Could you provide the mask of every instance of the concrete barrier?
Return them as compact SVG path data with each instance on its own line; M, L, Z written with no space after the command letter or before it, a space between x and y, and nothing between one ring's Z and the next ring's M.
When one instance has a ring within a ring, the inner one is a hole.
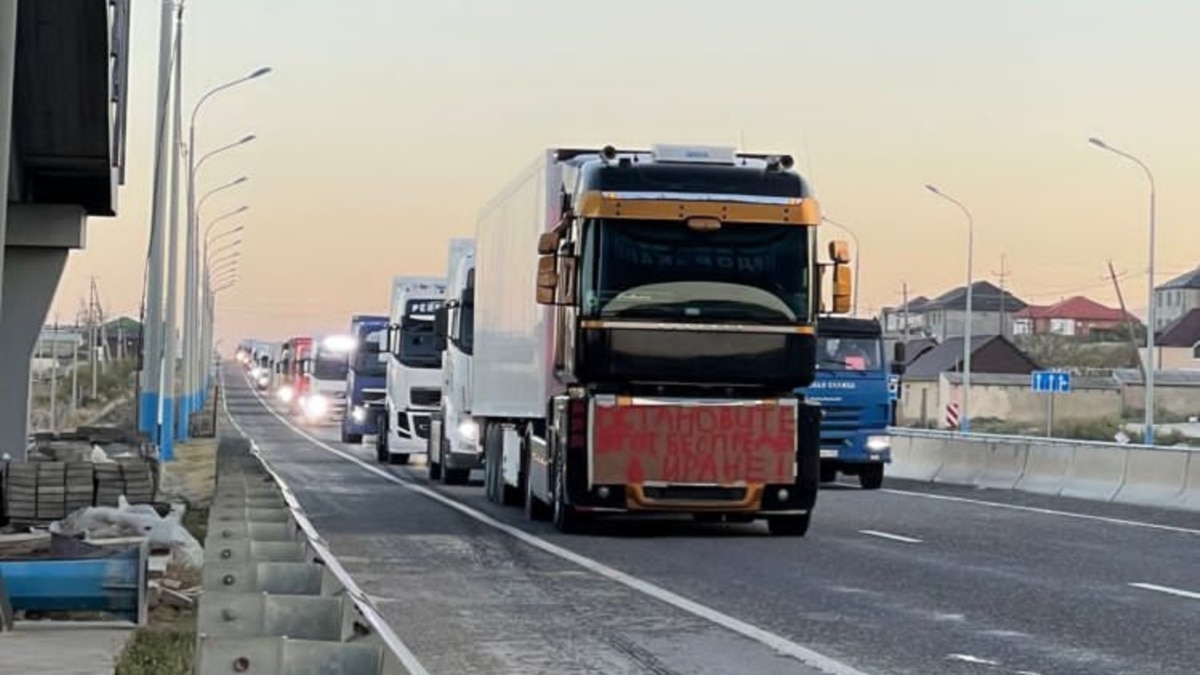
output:
M1129 454L1125 448L1109 446L1081 446L1074 447L1070 466L1062 486L1060 496L1100 501L1111 501L1120 489L1124 481L1125 467Z
M1172 450L1133 448L1128 451L1124 483L1112 500L1117 502L1153 506L1174 506L1178 504L1183 495L1189 452Z
M985 434L969 434L919 429L892 428L894 463L889 476L921 481L1015 490L1047 495L1200 511L1200 450Z
M398 638L327 547L284 482L273 472L252 444L223 442L218 452L216 496L209 517L203 585L197 618L197 648L194 674L205 675L234 672L267 675L295 675L325 673L344 675L428 675L419 662Z

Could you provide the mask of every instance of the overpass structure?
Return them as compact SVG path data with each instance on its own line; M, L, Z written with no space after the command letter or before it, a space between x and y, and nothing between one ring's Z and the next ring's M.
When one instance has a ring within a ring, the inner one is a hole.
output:
M0 158L0 184L7 196L0 200L0 240L5 248L0 270L0 417L0 450L21 459L26 454L30 358L71 250L85 247L88 218L116 216L118 189L124 182L130 0L0 0Z

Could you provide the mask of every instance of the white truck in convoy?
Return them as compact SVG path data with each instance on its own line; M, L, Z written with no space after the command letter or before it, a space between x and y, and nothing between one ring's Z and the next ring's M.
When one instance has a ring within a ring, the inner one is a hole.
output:
M442 480L447 484L460 485L468 483L471 470L482 467L482 458L478 450L478 427L471 417L471 365L474 331L474 241L470 239L453 239L450 246L445 304L436 312L435 329L438 348L441 352L441 405L431 418L428 448L429 480Z
M483 209L476 230L476 326L472 373L471 414L479 426L488 500L525 507L528 518L549 518L563 532L581 531L595 515L646 512L686 513L699 520L741 522L765 519L773 535L805 535L818 494L820 408L795 392L813 382L819 286L816 246L820 212L806 181L793 170L791 156L743 154L732 148L666 146L626 151L607 146L599 149L550 149ZM832 296L838 312L849 306L850 274L846 242L833 242Z
M346 381L350 357L355 345L353 338L347 335L328 335L315 338L313 342L313 356L306 364L304 376L308 378L308 385L299 402L305 421L310 424L323 424L341 421L347 412Z
M389 317L386 408L378 421L376 444L377 459L384 463L407 464L411 455L426 453L431 413L439 408L441 396L441 356L437 349L433 323L435 313L444 303L445 279L433 277L406 276L394 278Z

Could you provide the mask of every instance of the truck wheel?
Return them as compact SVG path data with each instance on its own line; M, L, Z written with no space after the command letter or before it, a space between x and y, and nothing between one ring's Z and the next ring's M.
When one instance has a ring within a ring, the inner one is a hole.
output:
M447 485L456 485L454 486L466 485L469 483L470 469L457 469L443 468L444 483Z
M375 443L377 461L382 464L386 464L389 462L388 441L388 428L386 415L379 415L378 432Z
M859 474L859 481L862 489L871 490L879 489L882 485L884 476L884 465L881 463L862 465Z
M361 444L363 438L361 434L355 434L342 432L342 442L348 444L357 445Z
M437 481L441 480L443 476L443 472L441 464L435 460L430 456L428 463L428 473L430 481ZM447 478L447 483L449 482Z
M837 468L831 463L822 463L820 467L820 483L831 483L836 481L837 475Z
M586 529L587 517L565 502L565 473L560 464L555 469L555 486L553 498L552 520L556 529L567 534L581 533Z
M796 536L803 537L807 532L811 519L811 512L798 516L775 516L767 518L769 533L774 536Z
M534 495L531 482L527 479L526 483L525 506L525 515L527 520L534 522L551 520L553 513L552 509Z
M500 465L499 449L496 436L497 427L491 424L485 424L484 431L485 494L488 501L494 503L501 503L501 492L502 478L500 474Z
M389 455L389 463L395 465L405 465L409 464L410 456L408 453L396 453Z

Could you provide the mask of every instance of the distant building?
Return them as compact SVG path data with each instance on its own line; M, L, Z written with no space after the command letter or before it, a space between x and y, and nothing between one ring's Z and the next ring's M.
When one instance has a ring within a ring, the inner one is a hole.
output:
M919 303L915 300L906 307L884 309L883 315L885 326L890 321L898 333L904 321L904 315L908 314L908 335L922 335L943 342L950 338L963 336L967 323L966 308L967 292L964 286L955 288L933 299ZM971 326L973 336L1012 334L1012 316L1028 306L1024 301L985 280L972 283L972 311Z
M1138 318L1119 309L1106 306L1083 296L1075 296L1044 307L1031 305L1013 315L1013 333L1017 335L1055 335L1074 336L1085 340L1095 332L1115 332L1124 328L1130 323L1138 324Z
M1170 324L1195 309L1200 308L1200 267L1154 288L1154 302L1156 315L1154 328L1156 332L1164 329Z
M931 301L924 296L919 296L910 300L905 304L892 308L884 308L881 313L881 321L885 334L908 337L924 335L924 320L921 309Z
M1187 370L1200 369L1200 308L1195 308L1166 326L1155 338L1155 351L1158 370ZM1144 357L1145 349L1140 350Z
M945 373L963 371L963 337L955 337L939 343L929 339L911 341L906 346L906 368L903 376L904 380L935 380ZM999 335L972 336L971 367L972 373L1005 374L1015 374L1026 375L1038 369L1038 364L1029 356L1009 340Z

